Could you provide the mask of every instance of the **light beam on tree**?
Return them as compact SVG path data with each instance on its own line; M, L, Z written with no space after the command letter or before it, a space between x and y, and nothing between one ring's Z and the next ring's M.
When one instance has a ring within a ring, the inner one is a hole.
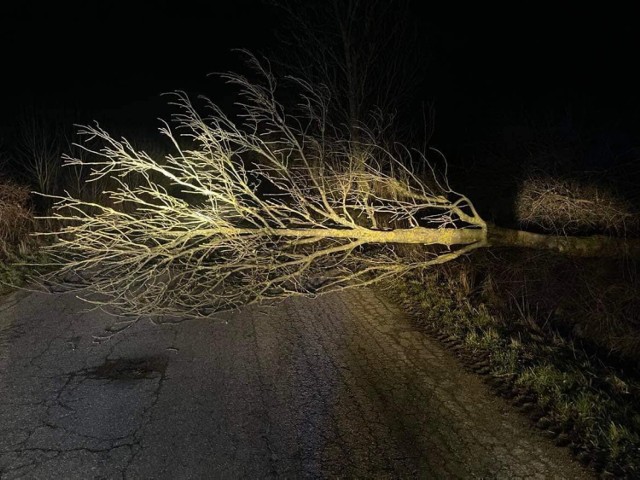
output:
M48 280L72 273L89 279L88 290L107 295L109 305L127 313L203 315L257 301L299 294L317 294L372 283L416 268L448 261L483 244L485 224L467 198L452 191L444 181L423 182L407 166L412 159L402 158L376 145L373 138L359 145L357 161L352 158L352 142L340 140L323 115L326 103L310 86L301 81L303 113L289 118L275 99L276 82L269 72L254 61L265 79L264 86L253 83L238 74L225 75L226 80L240 87L241 125L234 122L208 101L206 118L200 115L184 93L176 93L173 102L178 109L171 126L166 123L160 132L173 144L174 153L161 160L135 150L128 141L115 139L98 126L85 126L79 132L87 138L83 159L66 157L66 164L91 167L91 182L108 175L119 186L108 192L109 204L90 203L68 195L53 197L56 203L50 219L59 223L61 229L42 234L56 236L49 252L58 269ZM419 262L397 255L395 245L404 243L434 245L432 252ZM175 195L161 185L179 187L183 194ZM375 166L382 163L394 167L386 173ZM380 227L383 217L392 228ZM98 139L101 148L90 148ZM267 185L271 193L260 192ZM192 148L184 148L185 139Z

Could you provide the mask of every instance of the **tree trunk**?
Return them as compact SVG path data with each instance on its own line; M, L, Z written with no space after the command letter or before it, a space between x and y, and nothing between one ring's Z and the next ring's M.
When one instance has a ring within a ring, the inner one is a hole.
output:
M492 247L519 247L551 250L568 255L582 257L606 257L625 256L635 258L640 258L640 239L634 238L616 238L600 235L581 237L572 236L540 234L504 228L493 225L488 225L487 246Z

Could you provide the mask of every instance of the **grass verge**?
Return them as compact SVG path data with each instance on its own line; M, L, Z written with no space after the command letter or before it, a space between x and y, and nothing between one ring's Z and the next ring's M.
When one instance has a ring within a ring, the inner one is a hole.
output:
M481 292L472 292L468 263L461 262L417 274L389 286L393 294L424 328L453 350L468 368L483 376L495 392L507 399L530 418L533 423L560 446L567 446L581 463L591 466L603 478L638 478L640 471L640 382L634 372L610 364L578 345L547 322L542 326L526 302L515 309L517 315L509 315L488 305L491 289L484 288Z

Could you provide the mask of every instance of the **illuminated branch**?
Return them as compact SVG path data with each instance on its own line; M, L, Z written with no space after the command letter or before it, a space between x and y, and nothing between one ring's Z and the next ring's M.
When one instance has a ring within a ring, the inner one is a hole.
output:
M66 158L66 164L92 168L89 182L109 177L119 185L106 193L109 201L100 205L66 196L56 196L53 213L49 218L60 222L60 231L42 233L56 238L49 250L58 269L47 281L72 273L89 280L86 287L89 291L108 295L103 302L125 313L203 315L257 301L301 294L318 294L372 283L416 268L448 261L485 244L486 226L467 198L452 191L444 181L422 182L408 167L411 158L401 158L370 141L357 150L367 161L351 159L349 141L328 141L319 134L329 128L322 114L323 98L301 81L306 114L289 118L275 99L276 82L269 72L261 68L265 85L253 84L243 77L232 73L223 77L241 89L242 124L234 122L208 101L206 118L199 114L184 93L175 93L173 103L178 109L172 129L167 123L160 131L172 143L173 153L159 160L135 149L125 140L116 140L98 126L83 127L80 133L87 138L83 158ZM423 244L426 252L420 261L398 255L394 248L398 244ZM393 176L375 165L392 165ZM90 148L97 139L102 147Z

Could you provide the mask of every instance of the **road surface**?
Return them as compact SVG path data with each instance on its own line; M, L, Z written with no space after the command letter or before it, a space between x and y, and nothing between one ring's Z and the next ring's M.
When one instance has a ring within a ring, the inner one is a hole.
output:
M273 307L255 306L209 319L157 325L143 318L110 339L95 340L120 320L98 311L83 311L87 306L69 294L55 295L15 293L0 304L0 478L65 479L339 478L568 478L589 478L589 474L569 458L569 452L552 445L502 400L491 395L487 387L421 331L401 311L368 289L309 299L292 299Z

